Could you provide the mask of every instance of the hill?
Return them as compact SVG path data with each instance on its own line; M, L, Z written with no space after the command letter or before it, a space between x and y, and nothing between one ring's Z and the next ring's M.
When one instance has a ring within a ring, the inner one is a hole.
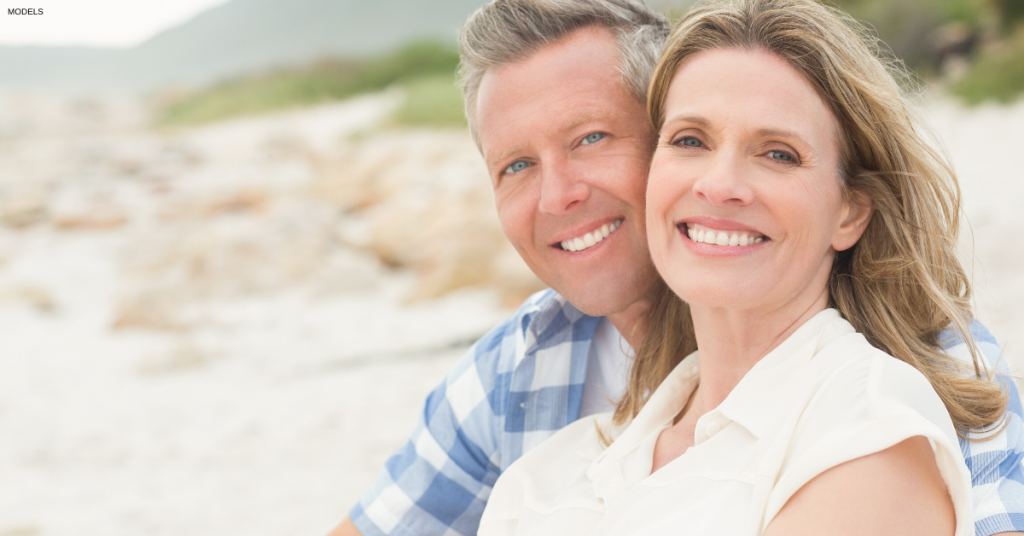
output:
M411 39L431 38L454 41L457 29L484 0L448 0L441 2L414 0L235 0L209 10L130 49L103 49L52 47L0 47L0 87L69 91L149 89L169 85L199 85L224 78L329 56L362 56L391 49Z

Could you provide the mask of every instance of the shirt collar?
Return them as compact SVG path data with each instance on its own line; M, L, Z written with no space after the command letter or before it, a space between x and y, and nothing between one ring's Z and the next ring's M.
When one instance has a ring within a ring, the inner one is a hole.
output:
M591 317L582 312L561 295L551 291L548 298L537 305L536 311L529 321L529 325L525 332L525 354L529 354L538 348L547 346L552 339L563 335L582 319L588 319L595 329L601 317ZM588 333L592 336L593 328Z

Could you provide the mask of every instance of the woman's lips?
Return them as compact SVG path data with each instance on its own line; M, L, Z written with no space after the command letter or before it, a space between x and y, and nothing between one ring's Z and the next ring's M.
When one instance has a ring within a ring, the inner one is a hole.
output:
M700 224L683 222L678 225L679 230L687 235L694 243L728 247L742 247L763 242L767 237L755 231L720 230Z

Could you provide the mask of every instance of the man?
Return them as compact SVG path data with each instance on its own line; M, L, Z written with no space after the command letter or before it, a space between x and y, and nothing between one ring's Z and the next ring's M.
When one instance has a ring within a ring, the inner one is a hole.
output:
M487 164L500 220L507 237L534 272L553 289L533 296L510 318L478 342L428 398L411 440L390 458L373 487L332 535L381 535L474 534L491 488L501 472L531 448L580 416L610 410L624 389L630 368L629 352L644 339L644 316L663 288L648 256L644 225L644 198L648 165L656 140L644 108L648 80L669 29L667 21L631 0L496 0L472 15L461 35L462 71L469 126ZM1005 431L991 442L962 444L974 478L978 535L1024 529L1024 476L1021 472L1022 424L1016 389L1007 382L1015 414ZM978 345L994 364L1000 350L985 329L976 324ZM952 340L946 351L962 354L967 345Z

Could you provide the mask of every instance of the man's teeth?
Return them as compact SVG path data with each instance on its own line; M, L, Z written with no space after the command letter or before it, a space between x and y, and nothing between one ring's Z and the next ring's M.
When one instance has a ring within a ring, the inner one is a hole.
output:
M599 243L605 239L621 225L623 219L618 219L582 236L563 241L560 244L563 250L574 252L587 249Z
M690 239L696 243L702 243L723 246L744 246L756 244L762 242L765 237L759 233L744 231L722 231L695 224L687 224L687 232Z

